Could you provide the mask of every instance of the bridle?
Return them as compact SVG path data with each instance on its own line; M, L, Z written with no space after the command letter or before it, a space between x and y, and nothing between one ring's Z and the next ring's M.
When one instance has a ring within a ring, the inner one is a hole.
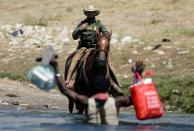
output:
M109 54L109 47L107 47L108 48L108 50L105 50L105 49L96 49L97 50L97 53L103 52L107 55ZM101 36L99 36L99 39L101 38L106 38L108 42L110 41L110 38L107 36L106 35L101 35ZM97 46L99 46L98 44ZM99 40L98 40L99 41ZM109 45L108 45L109 46Z
M105 50L99 49L101 50L97 50L97 53L104 52L106 55L106 57L109 53Z

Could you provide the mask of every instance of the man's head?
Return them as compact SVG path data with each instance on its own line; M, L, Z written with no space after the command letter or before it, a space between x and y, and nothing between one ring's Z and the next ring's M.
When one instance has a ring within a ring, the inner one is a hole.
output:
M93 5L89 5L88 8L83 10L84 14L89 18L93 18L101 13L100 12L100 11L96 9Z
M109 85L108 80L104 77L106 76L101 75L97 75L93 77L92 80L92 84L93 98L100 100L107 100L108 96L108 89Z

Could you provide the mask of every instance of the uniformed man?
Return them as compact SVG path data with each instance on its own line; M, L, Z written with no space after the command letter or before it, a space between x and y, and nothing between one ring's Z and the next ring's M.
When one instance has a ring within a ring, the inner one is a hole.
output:
M74 88L75 81L76 75L76 67L78 63L78 62L85 54L88 48L95 48L97 43L97 31L96 33L97 29L99 33L103 33L104 35L108 35L109 33L107 29L100 21L101 20L96 20L96 16L100 14L100 11L93 6L89 4L88 8L83 10L83 12L86 16L87 18L79 23L76 28L72 34L73 39L75 40L79 39L79 43L75 55L74 55L68 71L66 79L65 84L67 88ZM123 92L120 88L120 85L117 84L111 78L111 83L115 90L116 90L117 94L123 94Z
M103 34L108 35L109 32L108 31L104 25L99 21L101 20L96 20L95 16L99 15L100 11L94 8L94 6L90 5L89 4L88 9L84 9L84 13L87 17L86 19L80 22L72 34L74 40L78 40L76 39L80 38L79 41L78 49L80 49L82 47L91 48L95 48L95 47L97 43L96 30L103 33Z
M65 82L67 87L69 88L73 88L75 81L75 74L73 75L75 72L75 69L78 62L83 56L85 53L86 49L93 48L95 48L97 41L96 30L103 33L105 35L109 33L105 26L99 21L101 20L96 20L96 18L95 17L100 14L100 11L95 8L94 6L90 5L89 4L88 8L83 10L83 12L86 16L87 18L79 23L76 28L72 34L73 39L75 40L79 39L79 43L77 49L77 50L73 58L69 69L67 75L66 82Z

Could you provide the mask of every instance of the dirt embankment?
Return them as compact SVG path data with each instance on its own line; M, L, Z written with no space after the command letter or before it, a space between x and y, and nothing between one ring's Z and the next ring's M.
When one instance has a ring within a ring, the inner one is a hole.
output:
M30 84L17 82L18 81L13 81L6 79L0 79L0 106L2 107L6 106L10 106L14 107L18 110L23 109L46 109L63 110L67 110L67 106L68 102L67 98L63 95L61 94L57 88L47 92L41 90L34 86Z
M58 89L53 89L49 91L45 91L41 90L37 87L31 84L27 83L20 82L7 79L0 79L0 110L8 109L8 110L12 109L21 110L39 110L43 111L48 110L50 111L55 110L68 112L68 101L67 97L60 93ZM123 108L119 111L124 112L133 112L134 110L132 105L131 107ZM76 109L74 109L75 114L76 113Z

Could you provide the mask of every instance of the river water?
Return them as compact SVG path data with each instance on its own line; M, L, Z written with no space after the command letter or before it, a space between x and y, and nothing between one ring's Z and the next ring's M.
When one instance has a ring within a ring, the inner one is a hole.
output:
M70 114L66 112L60 111L31 111L5 110L1 110L0 113L0 131L6 131L4 130L13 131L29 131L33 130L42 131L68 131L72 130L74 131L78 130L99 131L105 130L110 131L108 130L114 131L118 130L120 131L124 130L131 131L194 131L194 115L176 114L167 114L161 118L157 119L147 120L141 121L137 120L134 114L121 113L119 116L119 120L120 122L119 126L115 126L101 125L102 126L87 124L86 121L86 117L83 115L74 114Z

